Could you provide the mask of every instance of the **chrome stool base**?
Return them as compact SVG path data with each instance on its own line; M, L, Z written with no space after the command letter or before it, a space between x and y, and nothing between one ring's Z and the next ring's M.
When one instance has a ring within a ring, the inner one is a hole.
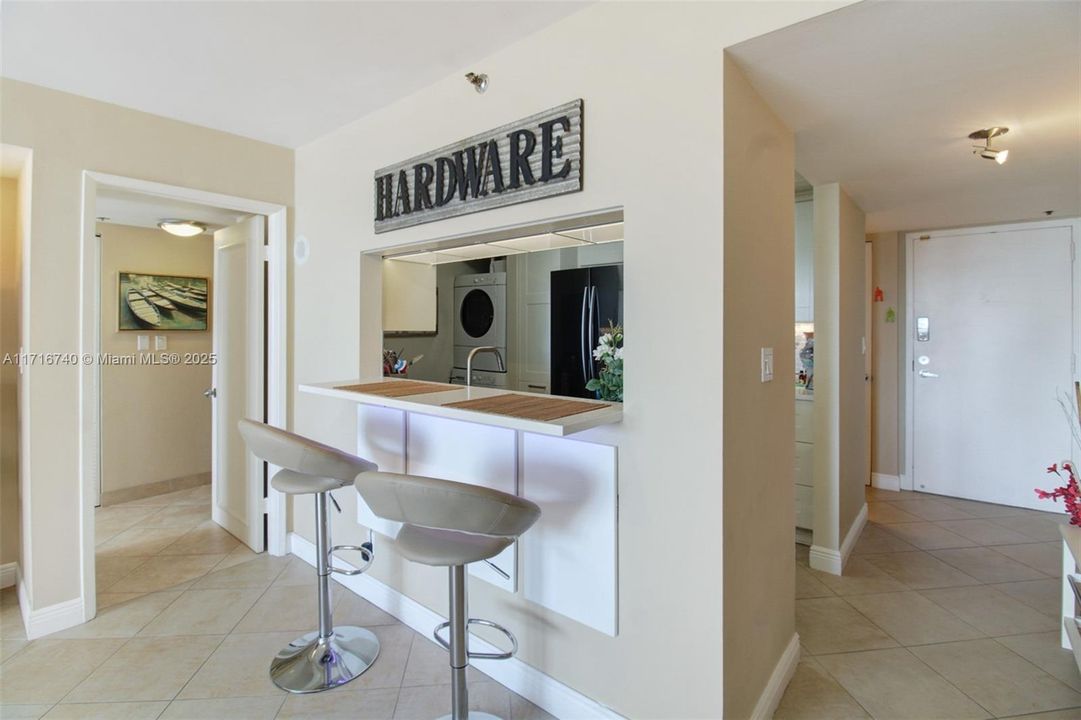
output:
M476 711L469 711L468 716L468 720L503 720L503 718L488 713ZM453 716L449 714L437 719L440 720L453 720Z
M350 626L334 627L332 637L320 638L318 632L312 632L299 637L279 652L271 664L270 675L275 685L288 692L301 694L319 692L347 683L362 674L373 664L379 653L380 646L378 638L368 629Z

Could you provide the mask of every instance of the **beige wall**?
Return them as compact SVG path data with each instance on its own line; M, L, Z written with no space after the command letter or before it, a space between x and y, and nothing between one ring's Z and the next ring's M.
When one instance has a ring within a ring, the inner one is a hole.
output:
M201 393L211 385L212 367L208 364L183 365L107 365L101 368L101 465L103 493L183 477L210 472L211 452L211 404ZM149 335L152 352L154 335L166 336L170 353L211 353L212 340L210 331L118 331L118 272L127 271L205 277L213 275L213 236L204 234L193 238L177 238L161 230L99 223L98 232L101 236L101 352L121 356L136 353L136 335Z
M872 472L883 475L899 476L901 464L898 439L899 405L902 401L899 390L900 354L900 342L903 323L902 283L903 269L900 258L901 233L875 233L867 236L873 247L873 286L881 288L884 294L884 302L872 304L873 342L873 372L872 395L873 417ZM894 310L895 320L891 324L885 320L890 307Z
M867 480L868 456L864 357L861 342L865 332L865 216L837 183L814 187L815 264L815 350L814 459L815 504L812 566L816 565L815 548L837 553L864 503L864 486Z
M0 141L33 149L32 204L28 294L33 323L28 332L29 350L37 352L77 352L79 338L81 201L82 171L92 170L288 205L292 205L294 153L290 150L4 78L0 83ZM78 484L78 368L66 366L35 366L23 377L30 410L28 448L20 460L29 463L29 498L24 498L24 507L32 508L22 569L31 607L39 609L76 598L81 594Z
M725 613L722 378L725 349L723 322L723 47L835 8L835 3L597 3L477 63L493 80L487 94L478 97L457 73L297 150L297 230L311 241L311 259L295 273L296 378L301 383L377 373L381 346L379 262L361 259L364 250L622 206L625 212L626 399L623 423L578 434L577 439L619 447L619 636L611 638L481 582L471 585L471 613L507 624L519 635L520 659L630 718L718 718L724 710L723 624L783 627L792 622L787 598L749 613ZM376 235L372 231L372 174L374 169L578 97L585 101L585 182L581 192ZM298 393L294 413L296 430L346 449L356 447L356 411L350 403ZM372 575L441 613L446 611L446 573L402 561L385 545ZM354 499L343 493L345 513L335 517L335 540L352 543L367 536L355 523ZM748 543L792 545L791 507L784 507L787 521L779 540L772 525L749 529ZM671 373L671 352L689 350L705 370L682 381ZM294 529L311 540L311 501L294 500ZM778 436L791 444L791 393ZM340 301L334 322L326 322L327 288ZM732 338L757 357L761 337ZM791 325L778 331L777 348L791 346ZM780 211L791 213L791 174ZM786 318L792 319L791 291L784 295ZM751 686L730 692L755 694ZM755 668L774 663L755 658Z
M18 179L3 177L0 181L0 565L18 562L20 525L19 521L18 454L18 366L2 361L5 356L18 354L19 348L19 301L21 240L18 221Z
M791 369L794 364L792 339L794 278L794 205L791 201L794 170L794 138L747 81L733 60L726 58L724 76L724 307L732 310L724 316L723 548L724 552L724 717L745 718L751 713L780 656L794 636L794 411ZM774 348L775 381L760 383L760 351L762 347Z
M865 503L865 487L869 480L870 465L867 408L868 387L864 351L864 340L866 332L866 238L864 213L841 188L840 193L840 337L839 354L840 366L839 386L840 396L840 537L843 541Z

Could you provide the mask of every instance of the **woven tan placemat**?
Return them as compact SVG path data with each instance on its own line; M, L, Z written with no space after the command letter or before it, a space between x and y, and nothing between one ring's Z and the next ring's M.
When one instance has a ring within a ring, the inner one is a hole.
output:
M607 405L539 396L506 394L489 397L448 403L443 406L534 420L547 421L608 407Z
M426 382L411 380L398 380L394 381L377 382L353 385L336 386L336 389L386 397L401 397L413 395L441 392L463 389L459 386L440 383Z

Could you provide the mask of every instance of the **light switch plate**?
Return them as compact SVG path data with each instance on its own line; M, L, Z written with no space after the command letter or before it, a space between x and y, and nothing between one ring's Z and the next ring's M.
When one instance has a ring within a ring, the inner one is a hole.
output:
M161 351L167 349L167 336L156 335L155 338L155 350Z
M761 383L773 381L774 356L773 356L773 347L761 348Z
M137 351L144 351L149 350L149 336L145 335L137 335Z

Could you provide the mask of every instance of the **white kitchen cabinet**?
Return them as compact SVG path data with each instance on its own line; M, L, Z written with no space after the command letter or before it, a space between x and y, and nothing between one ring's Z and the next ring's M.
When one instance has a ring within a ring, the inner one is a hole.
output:
M806 397L800 397L795 400L795 462L794 473L796 526L809 531L813 529L814 485L813 470L813 400Z
M617 635L617 451L614 447L559 438L523 433L521 494L541 506L541 518L521 539L521 585L526 599L612 636Z
M517 456L515 430L409 413L395 409L358 404L358 455L376 463L382 471L408 473L490 487L511 494L517 494ZM490 561L510 577L504 577L486 563L474 563L469 566L470 574L511 592L517 589L516 547L512 545ZM359 523L388 537L395 538L402 524L378 518L358 496L357 510ZM465 447L484 447L483 453L461 452Z
M517 459L516 434L514 430L411 413L406 427L407 473L484 486L510 494L517 494ZM469 564L470 574L511 592L515 592L517 585L516 548L514 543L489 561L509 576L505 577L485 562Z
M802 442L796 441L795 464L795 474L794 481L796 485L808 487L813 487L813 445L808 442Z
M577 267L583 267L623 263L623 245L620 241L600 244L578 246L577 251Z
M382 277L382 309L384 333L433 334L437 331L437 267L415 263L390 260L385 262Z
M796 527L811 530L813 527L813 488L800 485L795 487L796 503Z
M469 574L512 593L521 591L525 599L614 637L618 629L618 455L616 447L433 416L358 402L357 454L377 463L381 471L404 472L481 485L529 498L541 507L541 518L520 540L491 561L510 576L509 581L483 562L469 565ZM390 538L396 537L401 525L378 518L358 496L356 522Z
M813 202L809 200L795 202L795 323L810 323L814 321L814 247Z
M371 405L357 404L357 455L377 464L380 471L406 473L405 411ZM395 538L402 524L380 518L373 513L363 499L357 495L357 523L390 538Z
M813 442L813 401L808 399L795 399L795 438L797 442L809 443Z

